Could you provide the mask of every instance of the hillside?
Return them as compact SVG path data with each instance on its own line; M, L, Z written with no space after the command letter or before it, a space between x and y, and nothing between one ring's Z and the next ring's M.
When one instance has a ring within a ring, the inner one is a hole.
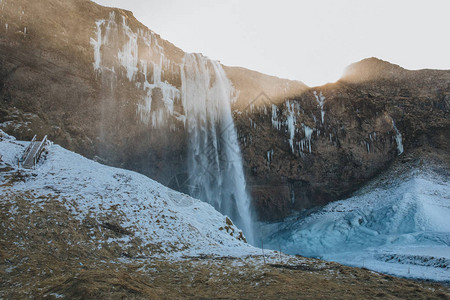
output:
M2 188L0 194L3 199L9 199L8 210L13 218L16 205L12 199L19 198L42 211L46 204L44 199L50 199L76 215L76 219L81 223L88 222L102 234L102 228L107 233L117 233L116 237L94 236L92 241L97 248L109 247L109 244L116 244L129 251L128 257L152 257L212 255L232 255L237 256L255 254L257 250L242 241L246 240L240 231L228 220L208 204L169 189L143 175L133 172L105 166L55 145L50 147L44 164L31 172L15 168L16 161L23 151L26 142L17 142L8 138L0 144L0 153L2 153ZM17 231L12 227L7 230ZM17 218L24 218L22 214Z
M17 156L21 154L27 142L19 141L0 131L0 176L1 180L0 201L1 232L0 241L0 298L86 299L91 298L170 299L183 297L189 299L207 298L288 299L301 294L304 299L330 298L337 299L385 297L401 297L423 299L438 299L448 297L449 289L440 285L405 280L373 272L318 260L292 256L255 248L239 239L238 229L209 205L167 188L142 175L133 172L105 166L82 157L57 145L49 146L44 157L34 170L23 170L16 167Z

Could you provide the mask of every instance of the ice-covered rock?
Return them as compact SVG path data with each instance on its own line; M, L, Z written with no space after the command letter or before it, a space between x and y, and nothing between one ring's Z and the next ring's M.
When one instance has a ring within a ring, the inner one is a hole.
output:
M290 219L280 225L272 225L276 232L271 235L269 244L275 249L281 245L282 249L288 253L317 257L354 266L369 268L378 271L408 277L436 280L450 280L450 227L450 186L448 178L431 172L416 170L401 178L391 178L390 182L382 186L371 185L354 197L332 203L303 217Z

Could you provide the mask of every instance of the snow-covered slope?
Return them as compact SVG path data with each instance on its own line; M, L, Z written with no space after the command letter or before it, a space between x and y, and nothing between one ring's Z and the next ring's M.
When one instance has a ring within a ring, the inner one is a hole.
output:
M317 257L353 266L364 267L374 270L395 275L443 281L450 281L450 189L448 176L425 170L416 169L400 177L388 176L381 181L376 182L365 188L352 198L332 203L306 216L292 218L283 224L270 225L272 232L269 243L275 250L280 246L286 253Z
M210 205L168 188L138 173L102 165L55 145L50 146L45 157L34 170L21 170L20 180L7 180L13 173L17 174L17 159L23 152L27 142L16 141L0 130L0 181L0 201L13 201L13 194L30 192L33 196L28 198L32 201L41 197L61 201L65 206L80 222L88 216L93 218L99 223L115 224L126 234L114 240L110 238L107 242L115 242L126 248L131 241L139 240L143 246L152 249L152 256L168 256L173 257L201 255L242 256L261 252L244 242L239 230L228 220Z
M243 242L238 229L210 205L170 189L138 173L102 165L55 145L49 147L48 152L35 170L17 170L17 158L22 154L27 142L17 141L0 130L0 201L14 202L14 195L22 195L38 207L44 201L60 201L72 215L81 222L88 218L96 220L98 224L112 224L125 233L113 238L109 235L98 243L117 243L125 250L137 241L150 252L152 257L169 257L196 256L201 254L224 256L260 255L262 251ZM306 216L293 217L282 224L269 225L272 234L269 241L265 240L265 245L287 253L318 257L354 266L364 267L382 272L408 277L450 281L450 190L448 176L430 172L416 170L402 177L389 177L386 181L368 186L357 195L349 199L332 203ZM14 208L9 213L14 216Z

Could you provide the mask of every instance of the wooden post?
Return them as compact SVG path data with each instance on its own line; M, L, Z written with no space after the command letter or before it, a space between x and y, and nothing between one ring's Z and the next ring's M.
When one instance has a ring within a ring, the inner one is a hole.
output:
M279 243L279 250L280 262L280 266L282 263L282 255L281 250L281 246Z
M263 240L261 240L262 247L262 251L264 262L264 264L266 264L265 255L264 253Z

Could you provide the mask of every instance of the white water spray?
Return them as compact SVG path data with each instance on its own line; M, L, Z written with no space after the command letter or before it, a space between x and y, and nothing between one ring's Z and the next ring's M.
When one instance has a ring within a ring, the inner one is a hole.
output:
M189 136L188 155L188 165L190 178L189 182L191 195L211 204L219 211L229 216L243 231L249 241L253 242L253 225L250 207L250 199L246 191L246 183L243 171L241 152L237 140L237 135L232 116L230 104L233 92L233 88L222 67L217 61L210 60L199 54L186 54L184 58L184 64L181 71L182 81L182 100L187 122L187 128Z

